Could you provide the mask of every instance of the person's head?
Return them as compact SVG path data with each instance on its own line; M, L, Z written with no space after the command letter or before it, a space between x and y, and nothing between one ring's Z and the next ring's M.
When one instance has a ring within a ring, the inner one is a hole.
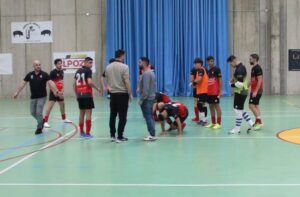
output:
M161 122L167 119L168 117L168 115L167 110L164 110L160 112L158 116L159 121L161 121Z
M41 64L39 60L34 60L33 63L33 67L35 72L40 72L41 70Z
M57 70L61 70L62 68L62 59L55 59L54 62L54 64Z
M211 69L214 65L214 57L212 56L208 56L206 59L207 63Z
M112 58L109 60L109 64L114 62L115 60L116 59Z
M194 67L197 69L201 68L203 65L203 60L200 58L195 58L193 64L194 62Z
M125 58L125 51L121 49L118 49L115 53L115 59L117 59L123 62Z
M158 102L157 105L157 110L161 111L163 108L165 104L166 103L160 102Z
M84 66L91 68L93 65L93 59L90 57L86 57L84 61Z
M232 55L227 58L227 61L232 67L236 67L238 62L236 56Z
M146 57L141 57L139 60L139 68L141 69L145 69L149 66L150 60Z
M250 57L249 61L251 65L257 65L257 64L259 60L259 55L257 54L251 54Z

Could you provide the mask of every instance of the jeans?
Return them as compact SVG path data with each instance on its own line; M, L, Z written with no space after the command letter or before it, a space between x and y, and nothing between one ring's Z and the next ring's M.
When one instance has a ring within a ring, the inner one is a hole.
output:
M154 100L144 100L141 106L141 111L142 109L143 116L146 122L148 131L150 135L154 137L155 135L155 124L152 114L152 109L154 102Z
M116 131L116 127L115 125L116 121L116 117L119 116L118 131L118 138L122 138L127 120L127 115L128 107L129 97L128 93L111 93L110 102L110 120L109 124L110 128L110 133L111 137L115 137Z
M30 110L31 114L37 121L37 127L38 129L42 129L43 127L43 111L46 100L46 97L41 97L43 98L31 99L30 102Z

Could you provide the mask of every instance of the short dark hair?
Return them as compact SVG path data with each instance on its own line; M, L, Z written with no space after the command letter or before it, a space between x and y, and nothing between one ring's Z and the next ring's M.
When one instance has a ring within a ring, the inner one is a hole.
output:
M140 60L146 63L147 63L148 66L150 62L149 58L145 57L140 57Z
M126 53L125 52L125 51L121 49L118 49L115 53L115 58L119 58Z
M86 62L91 61L93 61L93 58L89 57L86 57L84 61Z
M251 57L257 61L259 61L259 55L257 54L251 54L250 57Z
M201 63L199 64L203 65L203 60L200 58L195 58L193 63L196 64L197 63Z
M214 57L212 56L208 56L206 59L206 61L214 60Z
M55 59L54 62L55 66L56 65L60 62L62 62L62 59Z
M115 61L114 57L113 59L112 57L109 61L109 63L111 63Z
M230 62L231 62L236 59L236 56L232 55L230 55L227 59L228 64Z

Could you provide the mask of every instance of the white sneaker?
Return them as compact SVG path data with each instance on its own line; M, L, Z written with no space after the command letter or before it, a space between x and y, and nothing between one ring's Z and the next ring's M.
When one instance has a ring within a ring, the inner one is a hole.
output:
M157 138L152 136L148 136L144 138L144 141L153 141L157 140Z
M44 122L44 128L50 128L51 127L48 122Z
M72 121L67 119L65 119L61 121L63 121L63 123L72 123Z
M227 133L230 134L236 134L236 133L240 134L240 130L238 130L235 128L231 130Z

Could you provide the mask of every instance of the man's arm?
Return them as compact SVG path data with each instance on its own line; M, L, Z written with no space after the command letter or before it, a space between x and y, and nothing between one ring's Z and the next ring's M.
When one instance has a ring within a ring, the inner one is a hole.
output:
M222 77L219 77L219 96L218 94L219 97L222 96L222 83L223 85Z
M151 75L148 73L144 73L143 77L142 77L140 89L141 96L140 101L142 102L149 96L149 92L151 84Z
M23 80L20 84L16 92L13 94L13 98L16 99L17 98L19 94L25 86L27 82Z
M92 81L92 78L88 78L87 81L88 85L91 87L95 89L100 93L101 93L101 89L96 86Z
M177 128L178 134L177 132L178 136L180 136L182 135L182 125L179 117L178 116L175 120L177 124Z
M62 97L63 96L61 91L60 93L56 86L54 82L52 80L48 80L47 83L50 89L53 93L55 96L59 96Z
M258 91L261 86L262 82L262 75L258 76L257 77L258 80L256 88L253 92L253 96L255 97L257 95Z

